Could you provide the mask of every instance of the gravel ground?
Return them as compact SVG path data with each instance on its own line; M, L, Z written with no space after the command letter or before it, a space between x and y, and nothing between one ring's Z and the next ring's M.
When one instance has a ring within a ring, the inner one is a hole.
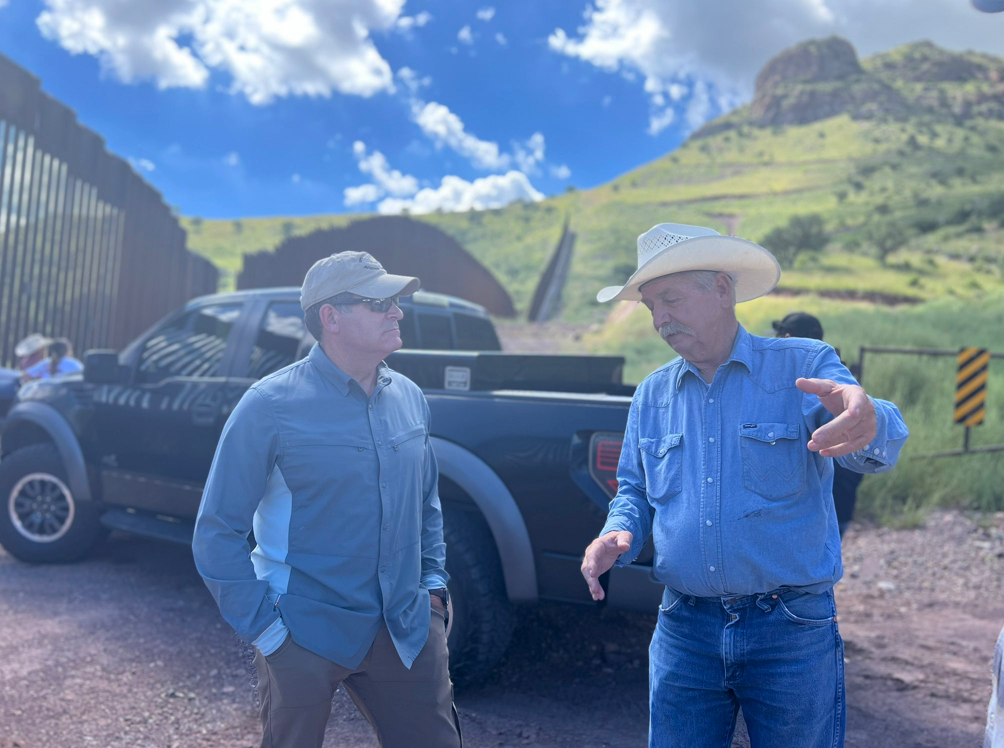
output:
M0 748L240 748L258 745L258 727L236 638L222 622L184 547L115 535L93 558L72 566L38 567L21 564L0 552ZM1004 613L1004 514L981 518L978 522L956 512L933 515L923 529L896 531L852 525L845 542L846 577L837 590L841 629L847 645L848 745L856 748L979 747L989 688L989 662ZM458 695L467 746L643 746L646 742L647 698L647 645L654 617L554 605L522 610L511 649L487 682ZM367 725L341 691L335 698L325 747L371 748L377 745Z

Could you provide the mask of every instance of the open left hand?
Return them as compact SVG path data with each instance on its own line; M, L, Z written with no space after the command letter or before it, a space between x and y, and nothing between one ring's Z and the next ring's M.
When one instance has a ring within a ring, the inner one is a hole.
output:
M835 418L814 431L807 446L810 451L818 452L822 457L841 457L869 445L876 435L877 423L874 404L859 385L839 384L831 380L798 378L795 385L803 392L817 396L822 404Z

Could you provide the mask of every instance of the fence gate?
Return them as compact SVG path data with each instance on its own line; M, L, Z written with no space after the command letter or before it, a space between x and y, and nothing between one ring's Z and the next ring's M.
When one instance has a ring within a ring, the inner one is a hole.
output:
M937 357L949 356L957 358L956 388L954 400L953 422L965 426L962 449L947 450L921 455L914 455L914 458L935 458L1004 451L1004 444L970 447L970 434L972 428L983 424L985 417L985 408L990 360L1004 358L1004 353L992 353L985 348L970 347L954 350L871 346L863 346L859 348L858 379L863 382L866 353L903 354Z

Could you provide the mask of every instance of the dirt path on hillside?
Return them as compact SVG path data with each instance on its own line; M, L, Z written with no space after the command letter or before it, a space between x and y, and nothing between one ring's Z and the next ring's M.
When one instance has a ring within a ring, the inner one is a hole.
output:
M258 745L258 728L236 643L195 571L187 548L117 535L94 557L73 566L35 567L0 556L0 748L240 748ZM844 550L849 575L836 591L847 655L848 745L854 748L979 747L989 689L989 665L995 638L1004 619L1004 514L977 523L955 512L934 516L923 529L898 531L852 526ZM654 617L556 605L522 609L510 651L483 684L458 695L467 746L641 747L646 744L647 698L647 648ZM343 693L335 697L325 747L376 748L371 731Z

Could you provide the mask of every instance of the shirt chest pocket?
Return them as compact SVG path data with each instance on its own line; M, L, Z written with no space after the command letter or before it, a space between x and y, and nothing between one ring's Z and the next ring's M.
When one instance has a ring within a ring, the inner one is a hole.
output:
M640 438L639 445L646 484L646 488L649 499L659 503L667 501L682 490L682 434L670 434L657 438Z
M424 454L426 432L423 424L418 424L406 428L397 432L389 438L388 442L394 452L401 455Z
M746 489L769 499L779 499L802 491L805 486L806 458L807 448L800 437L801 429L800 424L776 423L760 423L756 424L745 424L740 427L740 440L744 485Z

